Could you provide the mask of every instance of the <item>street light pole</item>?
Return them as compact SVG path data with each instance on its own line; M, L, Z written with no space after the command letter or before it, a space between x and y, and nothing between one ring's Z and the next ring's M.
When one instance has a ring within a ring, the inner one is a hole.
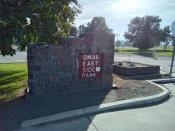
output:
M118 40L118 36L121 34L116 34L117 42Z
M170 78L172 74L174 59L175 53L175 40L174 38L172 45L173 43L173 52L171 64L170 73Z
M118 41L118 38L120 34L116 34L116 38L117 38L116 42L119 42ZM118 50L118 46L117 43L116 44Z

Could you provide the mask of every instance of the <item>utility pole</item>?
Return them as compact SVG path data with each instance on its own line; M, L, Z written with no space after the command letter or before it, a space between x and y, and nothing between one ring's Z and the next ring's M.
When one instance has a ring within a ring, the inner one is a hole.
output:
M170 78L172 74L174 59L175 53L175 40L174 38L172 45L173 43L173 52L171 64L170 73Z
M170 77L171 77L173 69L174 58L175 52L175 20L172 24L171 29L173 42L172 44L173 46L173 52L171 64L170 73Z

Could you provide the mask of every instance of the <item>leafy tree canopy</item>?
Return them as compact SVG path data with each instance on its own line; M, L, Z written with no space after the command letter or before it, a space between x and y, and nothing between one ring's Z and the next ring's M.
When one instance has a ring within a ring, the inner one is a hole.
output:
M132 19L128 25L128 32L125 32L124 37L132 43L134 47L136 47L142 50L154 47L155 46L160 44L160 25L161 19L157 16L145 16L143 17L136 17Z
M30 43L34 43L45 42L49 44L54 44L58 43L58 40L57 40L59 36L65 36L69 34L71 25L73 24L75 17L79 12L80 14L80 6L77 1L78 0L1 0L0 5L0 34L1 38L0 39L0 53L3 55L11 55L15 54L15 51L12 45L14 44L18 45L18 46L20 50L24 50L26 46Z
M108 28L105 22L105 18L103 17L94 17L92 21L90 22L88 22L86 26L84 25L80 25L79 28L79 36L81 37L87 33L92 31L94 28L98 28L106 30L110 32L112 32L112 30Z
M161 31L160 34L160 40L163 42L165 42L164 48L168 48L167 47L171 40L171 36L170 32L171 34L170 27L169 26L165 26L164 28L159 31Z
M167 41L165 40L171 37L171 36L170 32L171 34L170 27L169 26L165 26L162 30L161 28L161 41Z

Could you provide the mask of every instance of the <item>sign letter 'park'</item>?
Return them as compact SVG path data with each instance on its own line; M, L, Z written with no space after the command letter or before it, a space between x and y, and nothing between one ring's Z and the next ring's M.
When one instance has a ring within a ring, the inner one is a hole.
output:
M80 54L80 70L79 75L80 73L80 79L86 79L97 78L101 78L101 70L102 62L102 58L101 54Z

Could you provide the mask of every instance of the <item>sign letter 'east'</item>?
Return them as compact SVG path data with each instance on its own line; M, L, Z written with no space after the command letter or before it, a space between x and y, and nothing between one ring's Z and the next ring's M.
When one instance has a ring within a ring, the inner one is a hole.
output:
M101 78L101 72L102 58L101 54L80 54L80 67L79 65L80 70L79 75L80 73L80 79L86 79L97 78Z

